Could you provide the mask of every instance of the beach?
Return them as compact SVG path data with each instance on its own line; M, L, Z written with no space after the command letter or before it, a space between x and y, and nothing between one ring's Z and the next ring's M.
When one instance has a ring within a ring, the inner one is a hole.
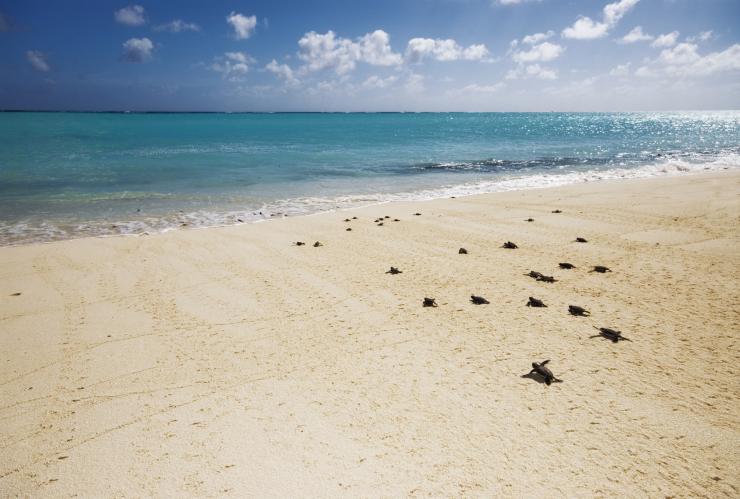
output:
M0 248L0 493L4 497L259 496L615 497L737 497L740 486L740 382L735 372L740 353L740 284L740 173L733 171L608 181L417 202L400 202L229 227L175 230L161 234L81 239ZM533 362L545 361L562 383L547 384L527 375ZM617 328L630 340L615 343L598 336L595 327ZM539 282L525 275L532 270L556 277L556 283ZM591 311L586 318L568 314L569 304ZM529 296L543 300L547 308L526 307ZM472 294L485 297L491 304L473 305ZM421 307L424 297L436 298L437 307ZM595 265L608 266L612 273L589 272ZM515 242L518 249L501 248L505 241ZM403 273L386 274L392 265Z

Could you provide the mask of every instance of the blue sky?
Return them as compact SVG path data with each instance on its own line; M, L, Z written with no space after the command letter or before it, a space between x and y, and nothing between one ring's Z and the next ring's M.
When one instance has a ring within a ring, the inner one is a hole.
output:
M288 110L333 111L488 111L740 109L740 0L444 0L208 1L0 0L0 109L284 111Z

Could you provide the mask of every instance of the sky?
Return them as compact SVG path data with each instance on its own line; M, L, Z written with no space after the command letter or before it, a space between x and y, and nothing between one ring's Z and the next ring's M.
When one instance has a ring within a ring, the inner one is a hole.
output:
M314 0L310 1L78 0L55 1L0 0L0 109L58 110L215 111L590 111L740 109L740 0Z

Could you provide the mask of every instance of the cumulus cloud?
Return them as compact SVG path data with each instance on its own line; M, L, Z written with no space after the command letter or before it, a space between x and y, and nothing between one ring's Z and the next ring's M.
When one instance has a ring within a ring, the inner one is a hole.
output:
M51 69L47 61L47 56L43 53L39 51L31 50L26 51L26 58L35 70L43 72L47 72Z
M677 44L673 47L662 50L657 59L648 62L636 70L635 75L642 77L656 77L661 76L691 78L703 77L719 73L734 72L740 71L740 44L735 44L722 51L710 53L702 56L699 52L697 44L685 42Z
M280 64L274 59L265 66L265 71L266 70L274 74L280 79L284 81L286 85L291 86L296 86L300 84L300 80L295 77L294 72L287 64Z
M380 89L385 88L390 86L397 81L398 77L394 75L389 76L386 78L382 78L376 75L372 75L363 82L362 86L366 88L376 88Z
M561 56L566 49L558 44L546 41L554 35L553 31L542 33L537 33L523 37L521 41L513 39L507 53L517 65L514 69L509 70L505 76L505 80L534 78L552 80L557 78L557 73L553 70L542 66L538 63L552 61Z
M420 63L424 58L429 57L436 59L437 61L476 60L483 60L490 54L486 46L482 44L475 44L465 48L460 45L453 39L448 39L412 38L408 43L405 55L405 59L410 63Z
M622 38L620 40L621 43L629 44L638 42L643 41L651 41L654 37L643 32L641 26L636 26L626 35Z
M656 38L651 45L652 47L661 48L666 47L670 47L676 44L679 34L678 30L673 32L661 35Z
M579 17L572 26L563 30L562 35L565 38L584 40L593 39L604 37L608 33L609 27L606 23L597 22L588 17Z
M514 51L510 54L513 60L518 63L546 62L551 61L559 57L564 52L564 48L562 46L548 42L542 42L544 43L534 45L528 50L520 51Z
M514 69L507 72L505 76L506 80L535 78L549 80L557 79L557 74L554 70L540 66L538 63L526 66L522 65Z
M221 73L223 78L232 81L241 81L249 70L249 65L257 62L250 56L243 52L227 52L222 56L215 57L213 62L209 67L210 70Z
M172 33L178 33L188 31L198 32L202 29L197 24L193 23L188 23L180 19L176 19L168 23L156 26L154 28L155 31L164 31Z
M623 16L637 4L641 0L622 0L608 4L603 8L604 22L611 27L616 25Z
M360 39L359 44L361 59L368 64L382 66L391 66L401 64L401 58L400 54L394 53L391 48L389 35L384 30L377 30L372 33L366 34Z
M117 22L129 26L140 26L146 23L144 8L140 5L130 5L114 12L114 17Z
M550 38L554 35L554 31L551 30L544 33L537 33L530 35L525 36L522 40L522 43L531 45L539 43L546 40Z
M247 39L251 36L255 29L257 24L257 20L256 16L245 16L240 13L232 11L226 19L228 24L230 24L234 30L234 37L238 40Z
M401 64L402 60L400 54L394 53L391 48L389 35L382 30L377 30L355 40L339 37L332 31L322 34L312 31L306 34L298 41L299 49L298 57L305 62L304 71L317 71L329 68L333 69L338 75L343 75L355 69L357 63L362 62L377 66L392 66Z
M573 25L563 30L562 35L565 38L585 40L590 39L595 39L603 37L621 20L624 15L632 9L640 0L620 0L616 2L608 4L603 8L602 21L598 22L586 16L580 16Z
M151 40L145 37L143 38L132 38L123 43L123 47L124 51L121 59L126 62L137 63L145 62L151 59L152 53L154 46Z
M697 49L697 45L690 43L681 43L673 48L661 51L658 61L667 65L683 65L694 62L700 58Z

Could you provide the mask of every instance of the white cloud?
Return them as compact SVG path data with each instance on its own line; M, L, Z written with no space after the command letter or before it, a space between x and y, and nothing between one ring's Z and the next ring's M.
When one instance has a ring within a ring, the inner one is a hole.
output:
M682 43L672 48L661 51L658 61L667 65L684 65L698 60L700 57L697 51L697 45L689 43Z
M604 37L608 33L609 27L606 23L596 22L588 17L580 17L572 26L563 30L562 35L564 38L584 40L593 39Z
M621 39L620 42L627 44L643 41L648 41L653 39L654 37L643 32L641 26L637 26Z
M532 46L530 50L524 51L515 51L510 55L514 61L518 63L547 62L556 59L564 52L564 48L562 46L548 42L544 42L540 44Z
M376 30L365 35L359 41L361 60L371 65L386 66L390 66L399 65L402 61L401 55L392 51L390 44L390 37L384 30Z
M464 48L452 39L448 39L412 38L408 43L405 55L406 60L410 63L420 63L425 57L431 57L439 61L474 60L482 60L488 56L489 52L485 45L481 44L477 44Z
M698 41L705 42L711 39L714 35L712 30L707 30L709 31L704 31L699 33L698 35L687 37L686 41L690 42L693 42Z
M586 16L580 16L573 25L563 30L562 36L566 38L586 40L587 39L595 39L603 37L621 20L623 16L633 8L640 0L618 0L618 1L608 4L603 9L602 22L598 22Z
M508 71L505 76L506 80L519 79L536 78L548 80L552 80L557 79L557 73L553 70L543 67L538 64L531 65L525 66L522 65L515 69Z
M251 36L255 29L257 22L256 16L245 16L240 13L232 11L226 19L227 23L233 27L234 31L234 37L238 40L247 39Z
M114 12L114 17L117 22L129 26L140 26L146 23L144 12L144 8L140 5L131 5Z
M619 1L606 5L603 10L604 18L604 22L611 27L615 26L623 16L637 4L641 0L619 0Z
M292 69L286 64L280 64L274 59L264 67L266 70L274 74L279 78L285 81L286 85L291 86L296 86L300 84L300 80L296 78Z
M187 23L180 19L176 19L168 23L156 26L153 29L156 31L165 31L173 33L178 33L188 31L192 31L197 32L201 30L200 26L194 23Z
M376 75L372 75L363 82L362 86L366 88L377 88L381 89L389 86L396 82L398 78L394 74L386 78L382 78Z
M627 62L626 64L618 65L608 72L612 76L621 77L625 77L629 75L630 68L631 64Z
M154 46L151 40L145 37L146 38L132 38L123 43L124 52L122 58L126 62L138 63L145 62L151 59L152 53Z
M313 31L305 34L298 42L299 50L298 57L305 62L304 71L317 71L329 68L334 69L337 74L342 75L354 70L358 62L364 62L371 65L382 66L400 65L402 61L400 54L394 53L391 48L389 35L382 30L376 30L361 37L355 41L347 38L337 37L333 30L321 35Z
M522 40L522 43L527 44L533 45L541 42L546 40L550 38L554 35L554 31L550 30L544 33L537 33L530 35L525 36Z
M257 62L250 56L243 52L227 52L222 56L216 57L209 68L213 71L221 73L223 78L232 81L242 81L244 75L248 74L250 64Z
M740 44L735 44L720 52L713 52L703 56L698 51L698 46L692 43L684 42L673 47L662 50L658 58L647 62L636 71L635 75L642 77L656 77L661 76L673 78L693 78L702 77L724 72L735 72L740 71Z
M675 68L675 71L686 76L704 76L722 72L736 71L740 71L740 44L735 44L720 52L714 52L694 59L682 68ZM688 44L680 44L673 48L674 51L683 45ZM692 58L688 54L687 59Z
M679 34L678 30L673 32L661 35L656 38L651 45L652 47L661 48L666 47L670 47L676 44Z
M26 57L29 62L37 71L46 72L50 71L50 67L46 59L47 57L45 54L39 51L31 50L26 51Z

